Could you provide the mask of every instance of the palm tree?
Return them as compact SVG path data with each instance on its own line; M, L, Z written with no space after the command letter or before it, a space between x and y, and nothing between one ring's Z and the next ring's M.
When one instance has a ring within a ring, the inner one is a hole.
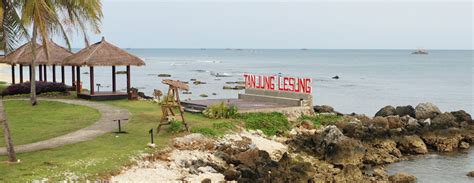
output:
M18 42L23 38L30 39L26 27L30 27L33 36L31 37L33 58L36 58L36 42L39 36L45 46L44 52L49 56L48 44L46 40L50 38L50 36L58 34L64 39L71 50L70 42L65 27L70 27L75 28L83 34L86 45L88 45L87 29L89 28L96 33L100 33L99 25L102 17L101 4L100 0L0 0L0 50L3 50L5 54L11 52ZM16 162L16 157L8 123L4 110L2 98L0 98L0 123L3 124L4 134L7 146L9 161ZM35 69L32 69L31 76L31 104L34 105L37 103L36 96ZM30 67L35 68L35 60L33 59Z
M36 57L36 42L39 36L40 37L45 48L46 55L48 58L49 54L47 39L49 39L51 35L57 34L61 36L69 48L71 48L69 39L65 28L67 27L78 28L83 33L86 44L88 44L86 29L90 28L97 33L99 32L99 26L102 15L100 0L18 0L18 6L21 10L22 19L22 24L26 27L32 27L32 48L33 58ZM37 104L35 86L35 82L31 82L31 96L30 100L32 105ZM32 71L32 81L35 81L35 73L33 68ZM35 61L34 58L30 67L35 68Z

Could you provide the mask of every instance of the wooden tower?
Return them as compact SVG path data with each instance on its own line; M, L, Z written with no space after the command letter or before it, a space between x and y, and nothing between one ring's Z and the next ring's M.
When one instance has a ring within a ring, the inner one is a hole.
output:
M176 119L176 118L175 114L173 110L178 109L182 121L187 131L189 131L188 125L185 121L184 116L184 110L182 106L181 105L179 97L179 91L177 90L183 90L188 91L190 87L186 84L179 81L178 81L166 79L161 82L170 86L166 97L164 97L162 102L161 105L162 115L159 126L157 128L157 132L158 134L162 125L168 125L172 123L170 122Z

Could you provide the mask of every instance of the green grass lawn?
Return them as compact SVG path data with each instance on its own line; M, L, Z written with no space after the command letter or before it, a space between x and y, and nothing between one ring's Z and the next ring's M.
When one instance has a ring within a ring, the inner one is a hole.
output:
M5 110L8 118L11 130L13 141L16 145L25 144L44 140L63 135L90 125L97 121L100 117L100 113L95 109L83 106L74 105L57 102L47 101L42 101L36 106L31 106L29 101L17 100L12 101L4 101ZM2 138L0 141L0 147L5 146L5 142ZM3 129L0 132L0 137L3 137Z
M93 140L42 151L27 153L17 154L22 163L16 164L12 164L4 163L6 156L0 156L0 182L4 181L9 182L25 182L45 178L52 180L61 180L71 172L80 177L92 180L108 177L109 175L120 172L123 167L132 164L131 158L143 152L151 152L156 151L169 143L171 138L185 133L173 133L166 130L168 126L163 127L159 135L155 137L156 149L150 149L145 146L150 141L148 131L152 128L156 128L161 115L160 108L158 104L145 101L133 101L121 100L119 101L110 101L106 103L128 109L132 114L132 118L128 124L122 128L129 134L121 134L109 133L101 136ZM192 129L213 128L217 126L226 126L225 123L234 123L237 121L224 119L218 120L212 120L198 114L192 114L186 113L185 118ZM44 101L40 101L40 106L43 105ZM32 135L36 134L32 131ZM12 129L15 128L12 124Z

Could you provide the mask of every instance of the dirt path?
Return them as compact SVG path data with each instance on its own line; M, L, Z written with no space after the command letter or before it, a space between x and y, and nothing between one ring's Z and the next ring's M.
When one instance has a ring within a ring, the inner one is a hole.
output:
M23 145L15 146L15 151L18 153L30 152L47 149L50 149L66 145L90 140L109 132L116 131L117 129L117 123L112 120L119 119L131 119L131 115L128 110L113 106L101 103L82 100L75 100L53 99L39 99L42 100L53 101L90 107L98 110L101 114L101 118L97 122L92 125L74 132L69 133L61 136L46 140L28 144ZM0 155L6 155L6 148L1 146L0 151ZM122 121L122 124L125 124L129 121Z

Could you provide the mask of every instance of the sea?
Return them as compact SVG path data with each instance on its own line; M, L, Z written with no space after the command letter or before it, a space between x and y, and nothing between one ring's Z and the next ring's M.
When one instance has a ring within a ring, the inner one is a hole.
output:
M411 105L415 107L420 102L430 102L436 105L443 111L452 111L462 109L470 113L474 113L473 94L474 89L473 58L473 50L460 51L432 50L426 55L419 55L411 54L412 50L316 50L306 49L296 50L274 49L125 49L131 53L141 58L146 62L146 66L132 67L131 73L132 81L131 85L148 95L152 95L154 89L167 91L167 86L161 83L163 79L173 79L188 82L192 79L196 79L207 84L195 85L190 82L190 90L193 94L181 95L181 99L205 99L199 95L205 94L210 98L235 98L244 90L224 90L223 86L236 86L225 82L244 81L244 73L260 75L278 75L305 78L312 78L314 105L330 105L340 112L365 114L372 116L381 108L387 105ZM111 91L111 67L95 67L95 78L96 84L100 84L99 91ZM83 87L89 89L89 68L81 68ZM124 91L126 86L126 75L117 75L117 81L118 89ZM3 78L9 78L10 67L0 67ZM70 68L66 68L66 82L71 83ZM159 74L171 74L169 78L158 77ZM126 67L117 67L117 71L124 71ZM49 80L51 81L51 68L48 68ZM336 75L340 79L331 79ZM59 67L57 76L59 81Z
M416 105L423 102L430 102L436 105L443 111L452 111L462 109L474 115L473 84L474 77L473 50L430 50L429 54L421 55L411 54L412 50L321 50L303 49L299 50L273 49L125 49L131 53L141 58L146 62L146 66L132 67L131 72L132 86L149 95L156 89L166 92L168 87L162 83L162 79L171 79L189 82L191 94L182 94L181 99L192 100L205 99L200 95L204 94L211 98L236 98L243 90L224 90L223 86L236 86L225 82L243 81L244 73L260 75L278 75L305 78L312 78L314 105L331 105L339 112L365 114L371 117L381 108L387 105L397 106L402 105ZM420 182L474 182L474 180L465 176L468 171L474 171L474 156L472 151L451 155L429 155L413 161L405 161L389 166L388 170L391 174L401 171L411 173L417 176ZM111 67L95 67L95 79L100 91L111 91ZM89 88L89 68L82 68L81 73L84 88ZM0 79L9 81L10 68L3 65L0 69ZM126 83L126 75L117 75L118 89L125 91ZM71 83L70 68L66 68L66 74L67 85ZM207 84L193 85L192 78ZM158 77L159 74L170 74L172 77ZM118 67L116 71L124 71L126 67ZM51 68L48 68L49 80L51 80ZM333 79L336 75L340 79Z

